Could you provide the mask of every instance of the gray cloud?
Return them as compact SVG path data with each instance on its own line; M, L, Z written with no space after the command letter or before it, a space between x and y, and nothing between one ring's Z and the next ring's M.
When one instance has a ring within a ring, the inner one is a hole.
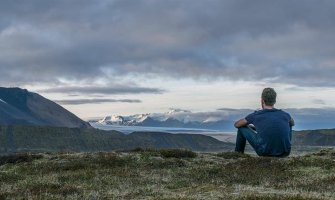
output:
M335 40L335 2L331 0L316 1L312 0L284 0L276 2L265 0L230 0L226 1L216 0L207 1L179 0L158 1L146 0L109 0L97 2L86 0L60 0L56 1L34 0L30 1L16 0L3 0L0 6L0 58L1 84L18 84L56 82L61 78L73 80L94 80L99 77L112 78L106 71L112 71L114 76L123 76L130 73L148 74L152 73L160 76L204 78L221 78L233 80L268 80L273 82L288 83L305 86L335 86L333 79L335 72L334 46Z
M63 105L74 105L89 104L93 104L110 103L114 103L118 102L125 103L141 103L141 100L135 99L69 99L67 100L55 100L55 102L56 102Z
M143 93L156 94L160 94L164 92L164 90L159 89L155 88L137 87L122 86L120 85L121 86L105 87L98 86L78 87L68 86L51 88L47 89L39 90L39 92L50 93L67 93L72 95L75 94L102 94L106 95L117 94L138 94Z
M324 100L320 99L314 99L311 101L315 104L324 105L326 105L326 102Z

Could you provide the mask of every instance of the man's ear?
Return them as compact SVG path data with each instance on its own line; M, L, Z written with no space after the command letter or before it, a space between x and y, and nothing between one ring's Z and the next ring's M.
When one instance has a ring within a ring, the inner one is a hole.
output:
M261 99L261 105L263 109L265 104L265 103L263 99Z

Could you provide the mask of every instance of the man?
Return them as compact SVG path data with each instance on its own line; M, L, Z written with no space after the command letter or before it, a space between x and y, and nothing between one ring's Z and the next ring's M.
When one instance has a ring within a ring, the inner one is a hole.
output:
M235 151L237 152L244 153L246 143L246 139L259 156L267 156L284 157L289 155L291 150L292 126L294 126L294 121L289 114L279 109L274 108L274 104L276 103L276 98L277 94L273 88L265 88L262 93L261 100L261 104L263 109L250 114L244 118L237 121L234 125L238 129L236 142L236 146Z

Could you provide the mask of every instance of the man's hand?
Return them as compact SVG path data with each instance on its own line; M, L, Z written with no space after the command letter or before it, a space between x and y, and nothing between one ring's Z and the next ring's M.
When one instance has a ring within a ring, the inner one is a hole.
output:
M234 126L237 128L240 128L247 125L248 123L246 119L244 118L242 119L241 119L236 122L235 122Z

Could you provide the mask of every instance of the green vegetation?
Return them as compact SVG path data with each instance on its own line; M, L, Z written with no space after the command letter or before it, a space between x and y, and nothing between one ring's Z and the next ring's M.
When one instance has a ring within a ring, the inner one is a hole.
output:
M244 158L248 158L252 157L248 154L244 154L236 152L221 152L223 153L218 153L217 156L220 157L227 159L231 159Z
M160 152L162 156L162 157L167 158L193 158L197 157L197 154L194 152L189 150L179 149L161 149Z
M142 155L144 154L150 156L160 156L166 158L193 158L197 157L197 153L187 149L162 149L140 148L135 148L135 149L128 151L122 151L125 152L138 152L142 154Z
M188 150L168 149L137 149L127 151L87 153L58 153L36 154L24 154L0 157L0 199L155 199L159 200L166 199L236 199L240 200L249 199L261 200L265 199L282 200L299 200L335 199L335 149L325 149L319 152L285 158L268 158L237 154L232 152L216 153L196 153Z
M95 152L100 151L127 150L137 148L154 148L158 149L163 148L185 148L197 151L219 151L232 149L234 145L229 143L222 142L208 136L192 134L174 134L154 132L136 132L128 135L115 131L106 131L95 129L63 128L59 127L33 126L8 126L0 125L0 155L17 152Z

